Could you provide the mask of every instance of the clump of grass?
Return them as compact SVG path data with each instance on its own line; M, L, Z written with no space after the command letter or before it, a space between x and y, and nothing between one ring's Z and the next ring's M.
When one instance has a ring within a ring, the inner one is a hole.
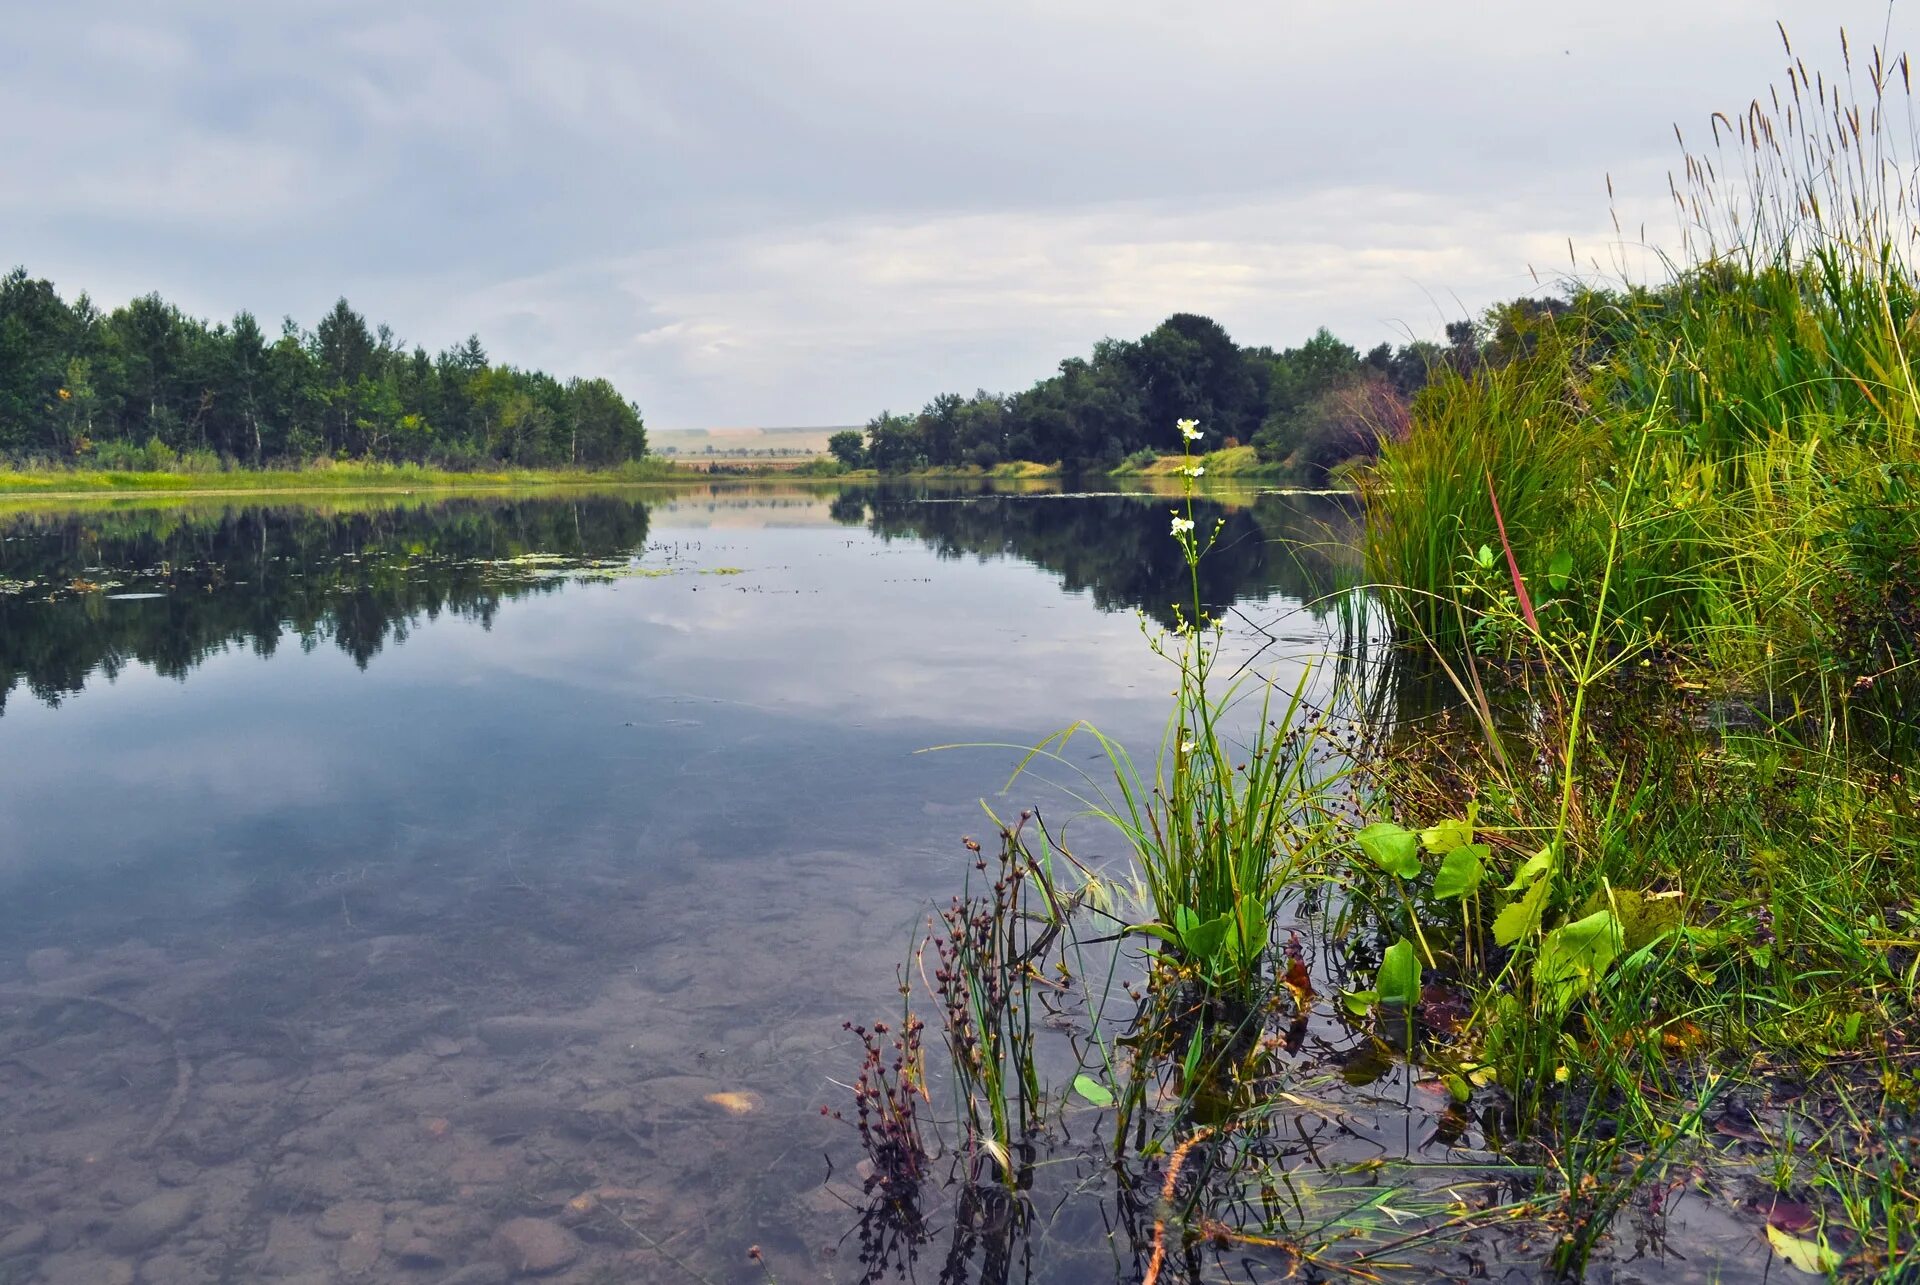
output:
M1041 1122L1043 1092L1036 1067L1033 991L1060 921L1044 870L1036 863L1022 836L1034 814L1025 811L1013 827L1001 826L999 852L992 866L974 841L967 840L975 874L992 874L993 881L986 893L955 896L927 937L935 956L931 987L938 1001L960 1115L964 1123L969 1185L992 1179L1010 1187L1019 1179L1019 1163ZM1045 892L1038 914L1031 893L1035 888Z
M932 1160L921 1129L920 1104L926 1099L924 1054L921 1042L924 1025L907 1006L897 1028L878 1020L869 1028L848 1022L843 1026L861 1043L862 1057L852 1088L855 1114L854 1126L871 1167L863 1183L868 1195L897 1210L914 1207ZM845 1119L839 1111L823 1106L822 1114Z

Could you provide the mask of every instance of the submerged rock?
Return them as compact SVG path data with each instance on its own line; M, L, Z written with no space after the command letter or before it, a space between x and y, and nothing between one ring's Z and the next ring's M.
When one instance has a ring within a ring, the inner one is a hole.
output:
M47 1243L49 1233L47 1227L40 1223L26 1223L15 1228L0 1239L0 1261L37 1252Z
M71 954L63 948L48 947L33 951L26 957L25 966L29 975L37 981L46 982L56 980L71 972L74 966Z
M508 1279L508 1270L499 1265L491 1263L483 1263L470 1265L459 1270L444 1279L439 1285L503 1285Z
M197 1193L188 1189L169 1189L150 1197L127 1209L115 1218L102 1239L106 1248L118 1254L131 1255L152 1248L183 1227L194 1218L198 1205Z
M558 1271L575 1261L581 1251L581 1243L571 1232L555 1223L539 1219L523 1217L511 1220L496 1231L492 1242L495 1253L511 1271L529 1275L543 1275Z
M481 1041L489 1048L499 1052L511 1052L553 1046L580 1041L593 1037L598 1031L596 1024L576 1019L524 1015L487 1018L478 1023L477 1033Z
M59 1255L42 1265L42 1281L47 1285L134 1285L135 1269L131 1262L117 1258L108 1258L86 1253L71 1253Z

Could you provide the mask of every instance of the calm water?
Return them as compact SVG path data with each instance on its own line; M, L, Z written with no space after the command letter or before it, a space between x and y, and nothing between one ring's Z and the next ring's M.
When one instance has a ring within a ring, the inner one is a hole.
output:
M502 1253L548 1254L563 1281L764 1280L752 1244L781 1281L862 1279L848 1195L858 1147L818 1107L843 1104L857 1055L840 1022L887 1015L911 933L963 874L962 837L990 829L978 806L1071 808L1038 779L1000 796L1017 752L936 744L1028 745L1080 718L1146 752L1160 739L1173 678L1140 631L1184 592L1163 498L712 489L694 494L148 508L0 517L0 1104L0 1281L499 1280ZM1203 591L1260 672L1290 682L1327 627L1305 604L1348 554L1349 516L1335 502L1246 495L1200 516L1227 522ZM1057 1223L1055 1239L1097 1242L1107 1234L1093 1212ZM1420 1142L1400 1117L1369 1144L1403 1153ZM1104 1269L1058 1268L1055 1279L1114 1279L1111 1250Z

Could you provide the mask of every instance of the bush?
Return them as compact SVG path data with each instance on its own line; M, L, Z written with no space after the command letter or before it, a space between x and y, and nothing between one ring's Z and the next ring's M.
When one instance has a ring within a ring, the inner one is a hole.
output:
M1376 376L1345 383L1325 392L1302 410L1296 420L1296 458L1313 480L1323 481L1335 466L1358 458L1376 456L1382 444L1403 441L1409 432L1410 418L1407 404L1388 379Z

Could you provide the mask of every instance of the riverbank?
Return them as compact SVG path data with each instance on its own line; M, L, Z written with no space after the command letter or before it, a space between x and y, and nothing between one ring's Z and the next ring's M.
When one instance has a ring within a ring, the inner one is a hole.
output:
M1074 478L1100 478L1179 485L1183 457L1170 454L1147 464L1127 464L1110 471L1069 470L1059 463L1009 462L987 469L964 465L885 474L872 469L846 469L823 459L818 467L797 468L745 466L738 469L697 469L654 458L605 469L499 469L462 472L421 466L358 462L266 469L237 468L200 472L107 470L72 468L0 468L0 506L27 500L83 500L116 497L186 498L336 492L409 494L418 491L484 491L746 483L812 484L922 482L1042 483ZM1295 480L1283 467L1258 464L1252 447L1237 447L1202 456L1206 482L1279 483ZM1304 490L1312 494L1343 494L1351 492L1337 488Z
M606 469L505 469L481 471L457 471L412 464L386 464L377 462L319 463L304 466L266 469L237 468L205 471L148 471L69 468L0 468L0 501L23 497L84 498L120 494L206 495L338 490L491 489L702 481L703 473L645 459Z

